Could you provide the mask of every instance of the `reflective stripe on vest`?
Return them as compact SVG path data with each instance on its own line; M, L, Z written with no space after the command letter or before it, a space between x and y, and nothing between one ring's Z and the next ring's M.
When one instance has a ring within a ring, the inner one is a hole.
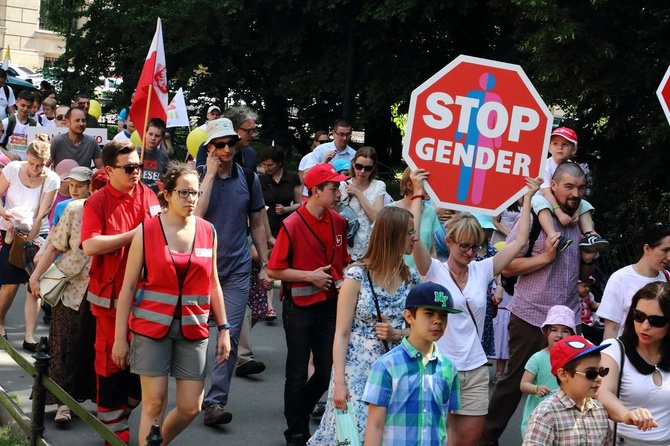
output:
M92 304L97 305L101 307L109 309L112 308L111 303L112 303L112 299L99 296L89 291L88 290L87 296L87 300ZM113 303L113 308L116 308L118 300L114 298Z

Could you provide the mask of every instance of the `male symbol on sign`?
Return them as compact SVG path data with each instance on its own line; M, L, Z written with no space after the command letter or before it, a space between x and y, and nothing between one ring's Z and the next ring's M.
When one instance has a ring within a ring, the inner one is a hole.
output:
M457 193L457 199L463 203L467 200L472 185L471 197L474 204L479 204L482 199L486 174L486 169L479 169L462 163ZM501 136L491 138L480 134L478 122L480 113L469 113L469 124L465 133L457 131L455 135L455 140L460 140L465 134L465 146L471 145L475 147L500 148L502 141ZM478 109L488 102L502 103L499 95L490 91L495 85L496 81L494 76L490 73L485 73L480 76L479 85L484 90L472 90L466 95L474 104L474 108ZM495 128L499 116L493 108L486 117L486 125L488 129Z

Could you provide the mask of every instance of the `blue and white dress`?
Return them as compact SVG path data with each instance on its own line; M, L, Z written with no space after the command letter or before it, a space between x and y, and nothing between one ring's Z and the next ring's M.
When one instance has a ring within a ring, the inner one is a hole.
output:
M345 369L345 379L355 411L355 416L362 444L364 438L368 409L362 398L368 376L374 362L386 352L381 341L376 337L375 326L377 319L377 313L365 270L358 266L353 266L345 272L345 278L353 279L361 283L360 291L355 309L351 333L347 349ZM403 327L404 320L402 315L407 295L411 288L422 282L420 276L414 269L410 268L410 279L399 287L395 294L391 295L378 285L374 285L381 312L395 329L399 329ZM326 408L319 427L309 441L307 445L331 445L336 443L335 413L333 405L334 375L331 371L331 377ZM390 349L398 344L389 344Z

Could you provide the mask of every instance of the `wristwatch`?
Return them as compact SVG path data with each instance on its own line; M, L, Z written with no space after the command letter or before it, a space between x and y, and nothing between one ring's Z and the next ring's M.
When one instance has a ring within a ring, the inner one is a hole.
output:
M218 327L217 327L219 331L227 330L230 329L230 325L229 323L225 323L221 325L218 325Z

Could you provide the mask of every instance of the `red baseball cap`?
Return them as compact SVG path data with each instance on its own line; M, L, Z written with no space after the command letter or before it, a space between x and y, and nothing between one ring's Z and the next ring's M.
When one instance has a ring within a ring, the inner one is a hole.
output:
M578 138L575 131L569 128L565 127L557 127L551 134L551 136L560 136L571 142L577 147L578 142Z
M348 179L351 177L338 174L333 165L328 163L321 163L323 164L318 164L308 170L304 178L305 186L309 189L325 182L340 182Z
M592 352L596 352L602 350L609 345L604 345L596 346L592 343L583 337L578 335L574 335L562 339L553 346L550 352L551 373L557 376L557 371L562 368L571 361Z

